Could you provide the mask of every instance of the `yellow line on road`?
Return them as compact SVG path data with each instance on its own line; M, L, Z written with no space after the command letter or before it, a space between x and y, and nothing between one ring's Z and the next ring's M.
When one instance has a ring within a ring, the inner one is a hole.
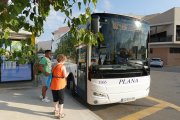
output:
M169 107L165 104L159 104L155 105L146 109L142 110L137 112L124 117L118 120L138 120L150 115L159 111L167 107Z
M176 105L162 100L155 98L148 96L150 97L145 97L148 99L159 103L164 104L177 110L178 111L180 111L180 107Z
M173 108L178 111L180 111L180 107L176 105L162 100L155 98L148 96L150 97L145 97L148 99L152 101L154 101L158 103L160 104L158 104L143 110L137 112L124 117L118 120L138 120L150 115L159 111L167 107L169 107Z

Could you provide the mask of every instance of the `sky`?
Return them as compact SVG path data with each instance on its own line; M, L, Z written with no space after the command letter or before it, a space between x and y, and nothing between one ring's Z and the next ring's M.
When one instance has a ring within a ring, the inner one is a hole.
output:
M174 7L180 7L180 0L98 0L98 2L95 10L93 7L92 10L94 12L104 12L108 13L125 14L146 15L157 13L161 13L166 11ZM49 16L44 24L44 33L42 33L40 37L37 38L38 42L41 41L45 41L54 39L53 38L52 33L60 27L68 26L64 23L63 23L65 16L59 12L54 11L52 7ZM77 16L76 17L82 12L77 9L77 6L75 6L73 10L73 16ZM83 0L79 0L81 1Z

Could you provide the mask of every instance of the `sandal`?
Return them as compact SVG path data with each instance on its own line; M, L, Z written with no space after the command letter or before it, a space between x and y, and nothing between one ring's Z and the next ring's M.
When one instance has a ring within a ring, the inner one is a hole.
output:
M59 116L59 111L58 110L54 110L54 114L55 116Z
M59 113L59 118L63 118L67 115L65 113Z

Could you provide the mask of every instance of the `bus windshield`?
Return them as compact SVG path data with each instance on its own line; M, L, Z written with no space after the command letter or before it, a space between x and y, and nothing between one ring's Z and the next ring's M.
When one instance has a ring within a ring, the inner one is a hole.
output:
M144 22L139 21L135 19L131 19L128 17L121 16L115 17L106 17L102 16L104 17L100 17L100 27L101 25L100 31L103 35L104 36L104 40L97 45L92 47L91 61L92 65L101 65L109 66L107 65L113 66L111 65L116 66L116 68L124 66L123 68L126 67L127 69L134 68L138 68L142 67L144 62L146 61L147 55L147 43L149 28L148 24Z

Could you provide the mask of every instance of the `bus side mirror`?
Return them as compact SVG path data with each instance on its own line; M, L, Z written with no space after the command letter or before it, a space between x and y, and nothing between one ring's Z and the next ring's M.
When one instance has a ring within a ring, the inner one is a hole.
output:
M91 30L94 32L92 33L95 33L99 32L100 23L99 19L100 21L100 17L98 16L94 16L92 19L91 24L92 22L91 26Z

